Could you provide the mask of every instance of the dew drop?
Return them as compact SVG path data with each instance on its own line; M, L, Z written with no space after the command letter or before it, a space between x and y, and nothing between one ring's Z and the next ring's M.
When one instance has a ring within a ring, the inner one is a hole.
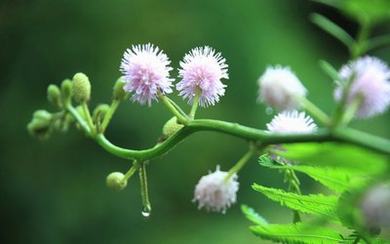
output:
M265 111L266 114L268 115L272 115L274 111L272 107L267 107Z
M144 216L142 217L149 218L151 214L151 206L149 205L145 205L147 206L144 206L141 212L141 214Z

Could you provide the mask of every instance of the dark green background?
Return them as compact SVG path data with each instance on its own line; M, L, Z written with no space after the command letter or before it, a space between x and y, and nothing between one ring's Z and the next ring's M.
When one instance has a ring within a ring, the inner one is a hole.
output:
M80 70L89 76L93 86L92 106L102 102L110 102L112 85L120 75L118 69L123 51L133 44L152 42L162 48L170 57L175 68L186 52L195 46L210 45L223 53L229 65L230 80L226 81L228 89L221 102L214 107L200 110L198 116L238 122L263 129L272 116L265 113L265 107L256 103L258 77L269 64L290 65L310 91L309 98L329 113L333 110L332 83L320 70L317 60L326 59L338 67L348 59L348 54L343 46L311 24L307 16L314 11L319 11L335 19L353 34L357 27L333 10L308 1L269 0L227 1L222 0L116 1L97 0L93 1L3 0L0 4L0 131L0 201L2 226L0 233L3 243L239 243L263 242L251 234L247 228L250 223L240 214L239 205L244 202L252 206L273 223L291 222L291 213L249 189L252 182L282 187L282 175L260 167L253 158L239 175L240 187L237 204L224 215L198 211L195 204L191 202L194 186L200 177L219 164L226 171L246 150L246 143L229 136L208 132L195 134L164 157L151 162L149 171L151 199L153 206L152 218L146 220L142 218L138 179L133 177L124 191L117 193L105 188L105 176L112 171L126 171L130 163L109 155L75 129L65 135L56 134L49 141L39 142L27 134L26 126L36 108L54 109L46 103L46 86L51 83L59 83ZM144 148L153 145L160 134L162 126L171 116L160 103L149 108L125 101L110 125L107 136L117 144L132 148ZM355 122L354 126L385 137L390 137L388 114L366 121ZM374 54L386 60L390 60L390 49L384 49ZM313 192L317 187L305 180L304 192ZM180 101L179 97L172 95L173 100ZM389 29L384 25L378 31Z

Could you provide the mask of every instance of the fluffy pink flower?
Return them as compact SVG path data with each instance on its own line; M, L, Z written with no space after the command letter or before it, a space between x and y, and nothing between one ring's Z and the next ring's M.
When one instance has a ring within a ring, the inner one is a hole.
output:
M357 118L367 118L384 112L388 107L390 103L390 69L384 62L377 58L366 56L343 66L339 73L340 77L345 81L353 78L348 99L349 104L358 96L362 96L363 100L356 114ZM344 88L342 83L335 90L334 95L336 100L340 101Z
M291 70L289 67L277 66L274 67L270 66L266 70L258 80L259 88L259 96L258 100L270 106L279 110L288 110L297 109L299 106L299 97L305 97L307 93L306 89L298 78Z
M220 97L224 95L226 86L221 82L221 78L228 79L228 74L226 60L218 53L213 49L207 46L203 47L198 47L193 49L185 55L184 59L180 63L181 69L179 69L179 75L182 80L175 86L180 93L180 94L184 99L188 99L188 103L192 103L198 89L200 93L200 105L203 106L213 105L219 101Z
M201 178L195 188L194 197L193 201L198 201L199 205L198 204L199 209L204 207L208 211L220 212L225 213L226 209L236 202L236 195L239 188L239 184L237 180L238 177L236 173L229 178L227 180L228 172L220 171L219 167L218 165L216 171L202 177Z
M134 45L124 53L120 67L120 70L123 74L125 82L124 89L125 91L134 93L131 99L138 102L142 105L147 103L150 107L152 100L157 100L158 93L160 92L164 94L173 92L171 87L173 79L169 78L169 72L173 69L169 66L171 62L165 53L157 47L149 43L145 45Z
M311 117L306 115L304 112L299 112L295 110L293 111L288 111L282 112L278 114L273 118L271 122L267 124L267 128L269 132L277 133L296 134L310 133L317 130L317 126Z

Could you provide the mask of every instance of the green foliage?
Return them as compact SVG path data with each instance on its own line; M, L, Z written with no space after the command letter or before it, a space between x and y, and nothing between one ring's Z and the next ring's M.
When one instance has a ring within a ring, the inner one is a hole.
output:
M330 167L319 167L304 165L279 164L275 161L271 160L268 155L264 155L259 158L260 165L268 167L278 169L288 169L297 171L305 174L317 181L328 188L336 192L342 192L354 186L357 187L365 183L369 179L361 174L354 174L350 171L344 168Z
M285 243L303 244L333 243L331 244L337 243L343 241L343 238L335 231L327 227L317 228L307 224L301 223L296 224L288 224L284 225L274 224L267 224L252 226L250 228L252 232L262 238L262 239Z
M343 168L353 173L363 173L366 175L374 175L385 171L387 164L387 156L386 156L369 151L363 148L351 145L339 143L299 143L295 144L283 145L283 151L278 151L277 154L282 157L295 162L299 162L299 164L324 167L332 167Z
M354 39L343 29L335 23L330 20L327 18L319 14L316 13L311 15L311 21L322 29L326 32L333 36L343 43L346 47L351 47L354 43Z
M382 21L389 20L390 18L390 1L386 0L342 0L344 1L336 0L314 0L316 1L336 8L360 23L364 23L375 24Z
M253 184L252 187L254 190L259 192L263 194L270 199L274 201L278 202L283 206L285 206L289 208L303 213L320 215L337 221L337 216L335 212L337 201L337 197L333 196L327 196L320 194L316 194L302 195L294 193L284 191L280 189L270 188L262 186L257 184Z
M246 205L241 205L241 211L243 212L247 219L256 224L262 225L266 225L267 223L267 221L261 216L257 213L251 208Z

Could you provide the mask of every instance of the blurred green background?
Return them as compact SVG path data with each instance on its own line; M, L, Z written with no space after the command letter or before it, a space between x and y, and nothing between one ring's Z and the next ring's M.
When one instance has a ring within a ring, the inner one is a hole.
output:
M80 70L90 77L93 87L92 107L101 102L110 102L112 85L120 75L118 69L123 51L133 44L152 42L162 48L170 57L175 68L186 51L196 46L210 45L223 53L229 65L230 78L226 95L217 106L199 111L199 116L238 122L263 129L272 116L265 113L265 107L256 103L257 89L256 80L269 64L290 65L310 91L309 98L329 113L333 110L332 83L320 70L317 60L326 59L338 67L348 59L348 54L343 46L310 23L308 17L311 12L318 11L334 19L354 34L357 26L333 10L308 1L267 0L202 0L192 1L180 0L106 1L3 0L0 4L0 107L1 111L0 162L0 216L3 226L0 231L4 243L264 243L248 231L249 222L241 215L239 205L246 202L273 223L291 221L291 213L251 190L249 185L254 182L275 186L283 186L282 176L273 171L259 167L253 158L240 174L239 202L224 215L199 211L192 201L194 186L200 177L218 164L227 171L246 150L246 143L230 136L207 132L195 134L164 157L152 161L149 168L150 191L153 210L151 218L145 220L141 214L141 203L137 176L132 178L124 191L117 193L105 188L105 176L112 171L126 171L130 163L111 156L74 129L65 135L56 134L48 141L40 142L27 135L26 126L34 110L41 108L51 109L46 100L46 86L51 83L59 83ZM151 147L160 135L162 126L171 116L160 103L149 108L125 101L115 116L106 135L117 144L132 148ZM354 126L385 137L390 137L388 114L368 121L355 122ZM373 53L385 60L390 60L390 48ZM316 186L304 178L304 192L316 191ZM380 26L377 31L389 30L389 26ZM174 94L173 100L182 100Z

